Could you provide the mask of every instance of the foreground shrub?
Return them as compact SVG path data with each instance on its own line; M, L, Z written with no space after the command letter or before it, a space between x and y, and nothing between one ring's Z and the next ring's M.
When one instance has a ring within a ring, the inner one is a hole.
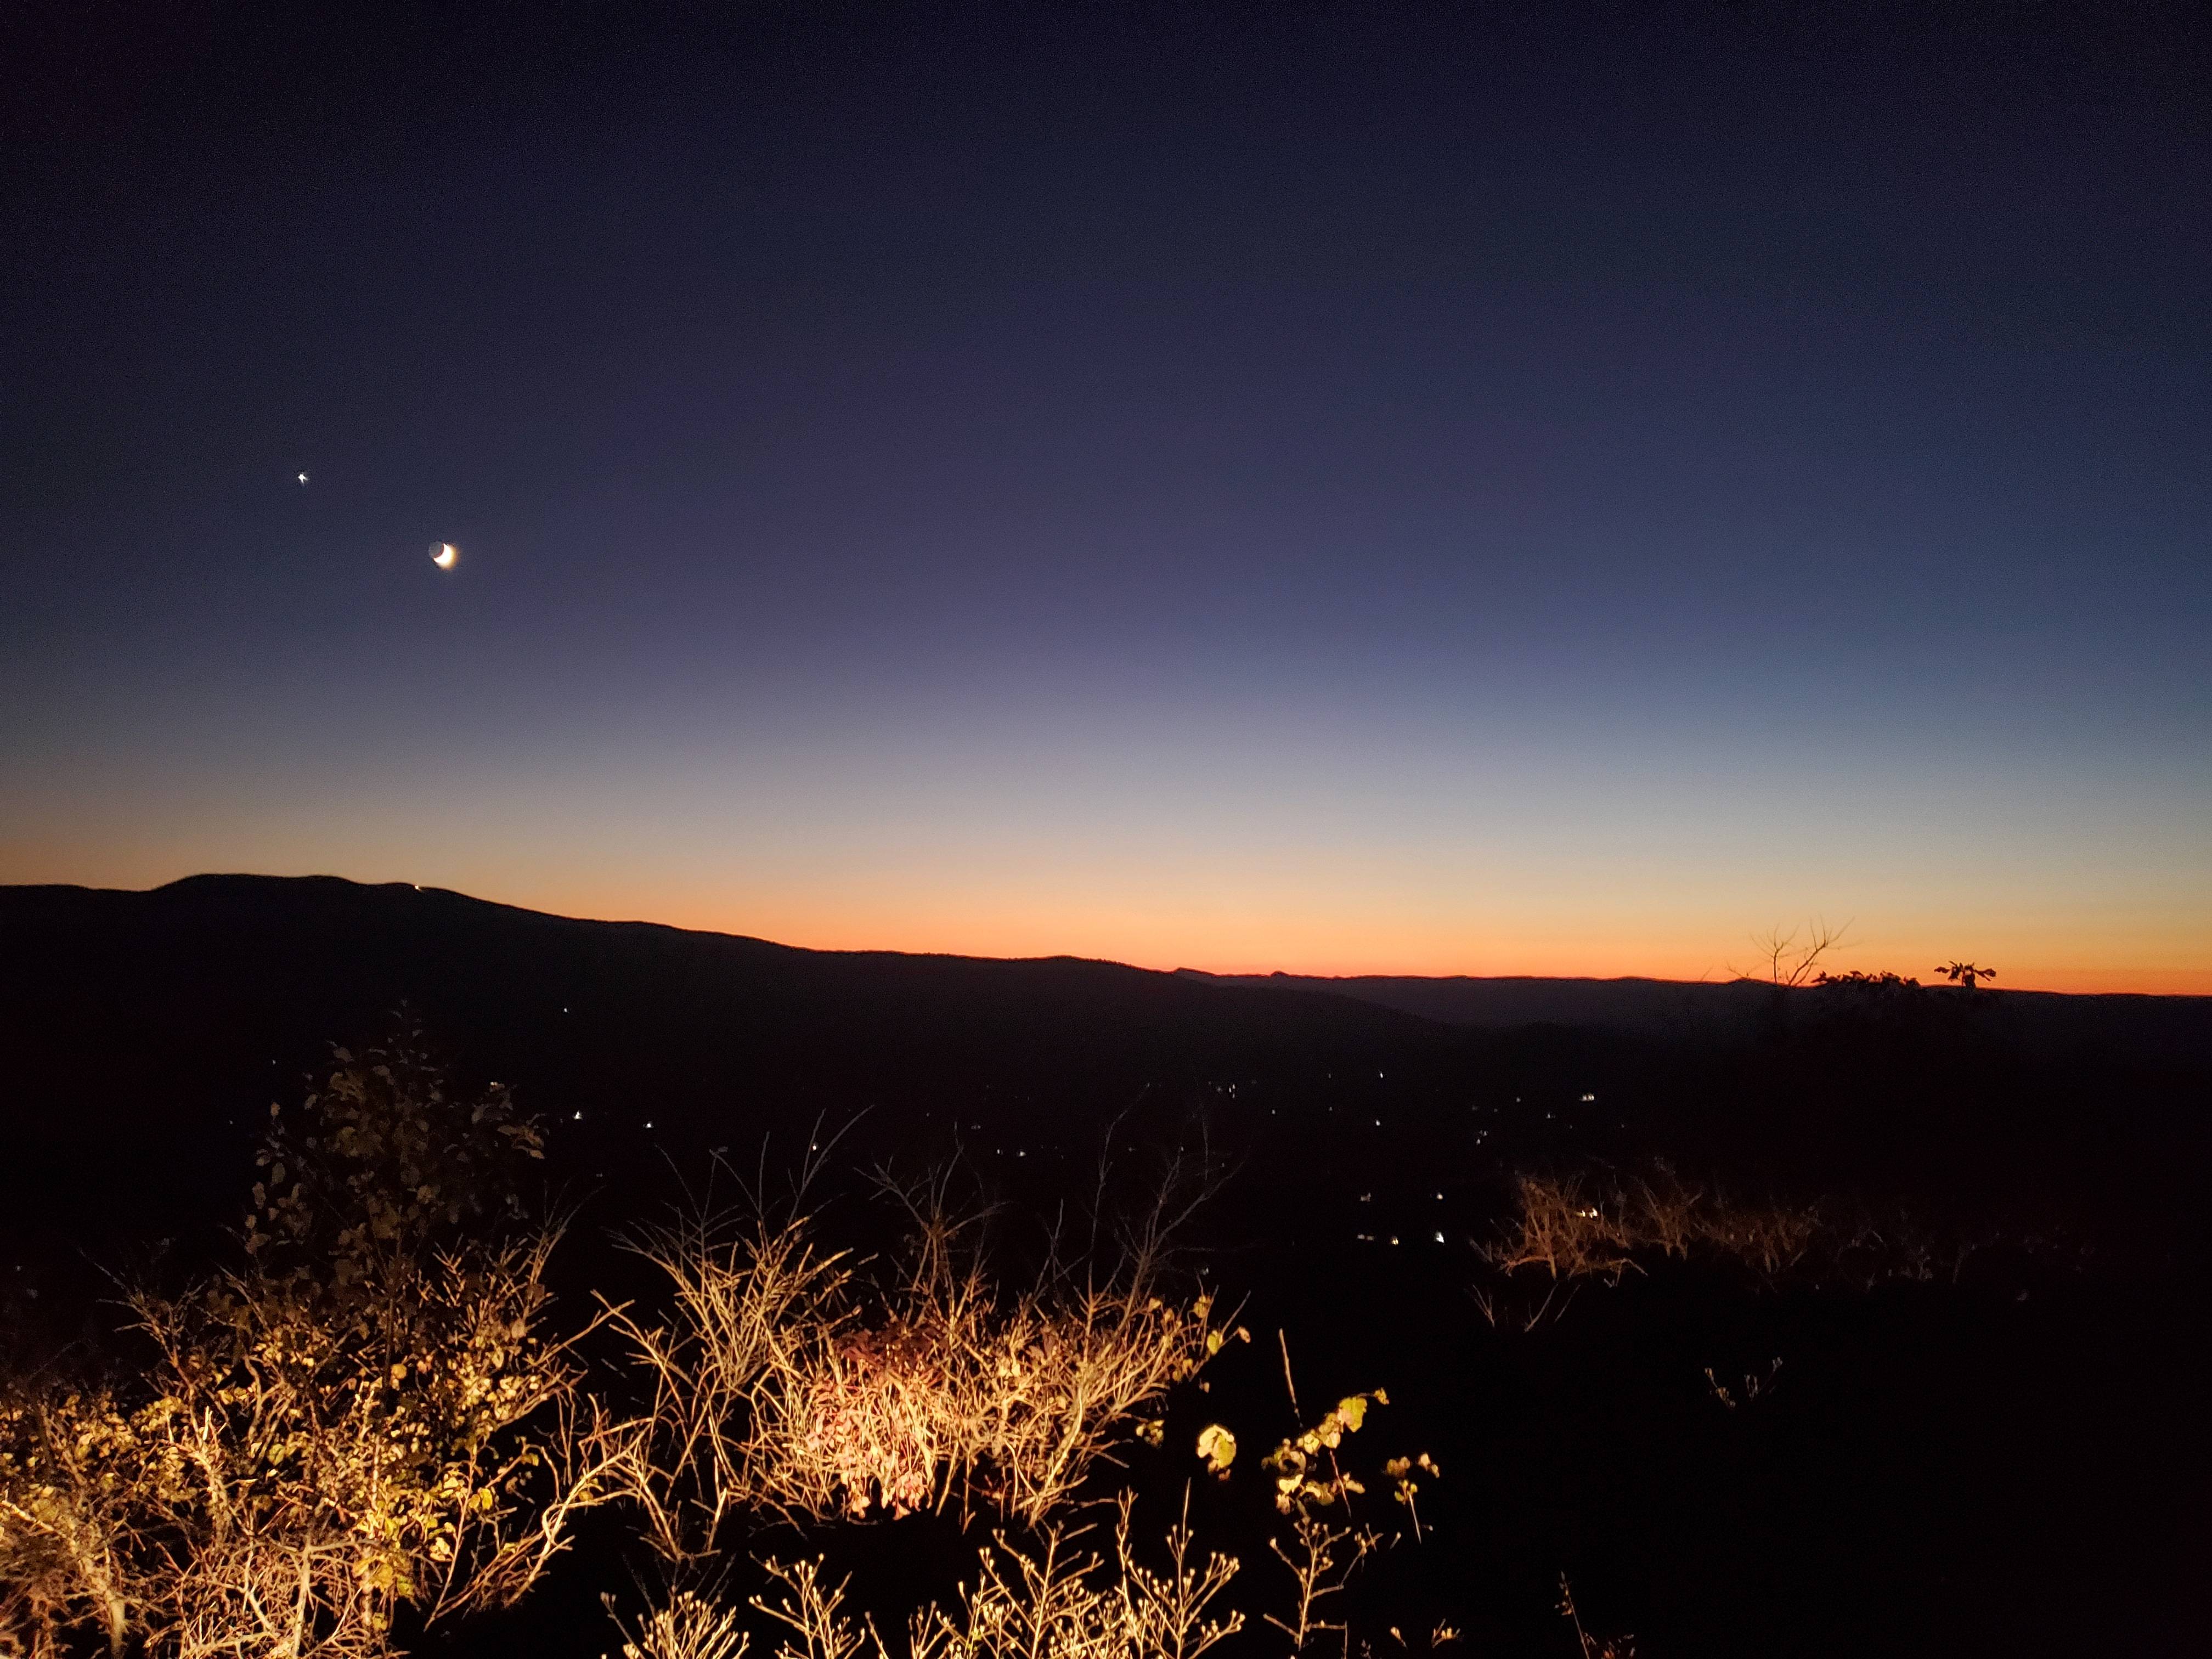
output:
M410 1039L339 1064L293 1126L273 1107L241 1267L179 1297L136 1291L126 1300L144 1363L123 1382L70 1388L50 1377L17 1381L0 1412L0 1641L39 1656L130 1647L177 1659L374 1656L388 1650L400 1609L428 1621L519 1597L562 1547L570 1517L605 1494L594 1465L569 1344L547 1334L544 1271L553 1234L520 1225L513 1166L539 1154L537 1133L501 1092L456 1099Z
M1215 1609L1218 1597L1239 1571L1236 1560L1216 1553L1197 1559L1187 1521L1167 1532L1164 1568L1156 1569L1138 1558L1130 1536L1130 1504L1121 1502L1107 1557L1088 1550L1060 1527L1048 1528L1035 1544L1018 1543L1002 1534L980 1552L978 1575L951 1608L932 1602L910 1616L899 1659L1195 1659L1244 1626L1242 1613ZM778 1659L894 1659L894 1651L871 1623L855 1623L843 1610L843 1587L823 1583L819 1563L771 1563L767 1569L778 1585L773 1599L757 1597L751 1605L779 1626Z
M1634 1182L1522 1174L1516 1177L1515 1211L1498 1242L1481 1248L1485 1259L1504 1272L1541 1267L1555 1280L1598 1275L1615 1282L1637 1267L1639 1252L1684 1259L1697 1252L1734 1261L1771 1277L1797 1265L1832 1231L1815 1208L1738 1202L1716 1192L1684 1184L1667 1166L1660 1165Z
M1163 1548L1150 1556L1133 1544L1134 1497L1125 1488L1110 1499L1109 1542L1095 1548L1096 1528L1079 1513L1028 1531L1003 1527L978 1551L976 1572L950 1601L931 1601L912 1609L894 1638L847 1610L846 1583L826 1577L822 1559L763 1562L770 1588L741 1608L687 1591L675 1594L635 1626L623 1626L624 1659L739 1659L759 1633L775 1640L776 1659L1195 1659L1218 1647L1254 1647L1277 1653L1351 1652L1355 1638L1337 1605L1352 1575L1406 1535L1374 1526L1360 1511L1370 1486L1339 1458L1374 1406L1388 1404L1380 1390L1341 1400L1310 1427L1285 1439L1265 1462L1278 1526L1267 1546L1286 1572L1262 1587L1257 1620L1227 1599L1243 1569L1237 1557L1196 1544L1187 1492L1182 1515L1165 1530ZM1439 1473L1427 1455L1386 1461L1377 1480L1392 1490L1418 1541L1417 1482ZM1236 1438L1221 1425L1208 1425L1195 1449L1207 1472L1226 1480L1236 1460ZM1458 1635L1441 1624L1412 1644L1395 1626L1387 1632L1395 1645L1439 1648Z
M1055 1257L1024 1290L1007 1291L987 1270L976 1218L954 1218L939 1182L901 1193L909 1224L906 1245L883 1279L859 1273L851 1256L821 1245L799 1203L772 1219L759 1206L739 1225L692 1220L645 1235L636 1249L667 1277L672 1310L658 1322L613 1312L652 1392L624 1467L657 1549L672 1561L709 1552L726 1517L762 1509L799 1520L985 1509L1033 1529L1068 1504L1115 1447L1157 1425L1139 1413L1196 1371L1225 1340L1208 1297L1180 1302L1165 1287L1165 1202L1126 1239L1111 1268L1070 1267Z
M2031 1258L2057 1266L2080 1260L2080 1250L2062 1237L1929 1225L1901 1211L1883 1215L1830 1201L1816 1206L1739 1201L1712 1188L1692 1185L1662 1162L1635 1178L1593 1174L1516 1176L1513 1210L1494 1242L1476 1247L1485 1262L1504 1275L1540 1270L1547 1294L1533 1310L1510 1310L1491 1290L1475 1287L1474 1300L1490 1322L1533 1328L1563 1312L1577 1284L1594 1278L1614 1285L1665 1260L1700 1260L1747 1269L1766 1283L1808 1279L1866 1289L1890 1282L1962 1281L1972 1260L1997 1245L2007 1246L2015 1262Z

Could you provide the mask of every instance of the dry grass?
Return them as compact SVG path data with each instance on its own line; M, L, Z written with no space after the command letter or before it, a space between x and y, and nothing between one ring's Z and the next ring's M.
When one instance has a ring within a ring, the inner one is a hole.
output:
M1595 1276L1617 1284L1627 1273L1641 1271L1638 1255L1682 1258L1700 1255L1731 1259L1771 1278L1799 1265L1831 1231L1816 1208L1740 1202L1706 1188L1688 1186L1663 1164L1634 1181L1522 1175L1516 1179L1516 1212L1499 1242L1483 1249L1484 1258L1504 1272L1541 1267L1555 1282Z
M915 1608L895 1642L847 1611L845 1590L816 1560L761 1560L770 1589L747 1602L751 1614L686 1591L623 1633L625 1659L737 1659L765 1633L783 1659L1198 1659L1249 1630L1279 1652L1350 1654L1353 1643L1340 1601L1350 1578L1403 1535L1370 1523L1363 1512L1370 1480L1390 1491L1414 1541L1423 1534L1415 1493L1440 1473L1427 1455L1381 1459L1365 1480L1346 1462L1351 1441L1388 1401L1381 1390L1343 1398L1262 1459L1274 1514L1269 1547L1283 1567L1250 1616L1227 1599L1239 1560L1194 1541L1188 1500L1156 1557L1133 1545L1133 1492L1088 1480L1131 1438L1161 1446L1163 1424L1139 1413L1205 1364L1229 1335L1204 1297L1180 1309L1156 1292L1167 1218L1163 1206L1125 1242L1111 1274L1051 1267L1018 1293L994 1290L965 1223L951 1219L940 1182L902 1193L911 1234L891 1273L872 1282L854 1260L817 1244L799 1208L723 1231L690 1222L642 1239L638 1247L676 1285L675 1316L650 1328L618 1315L653 1389L654 1409L635 1425L637 1494L652 1537L678 1582L707 1554L723 1517L764 1509L800 1526L921 1509L994 1510L1001 1521L956 1599ZM1225 1482L1237 1472L1237 1436L1211 1422L1193 1448L1204 1474ZM1300 1415L1285 1346L1283 1373L1294 1419ZM1430 1647L1457 1639L1440 1624Z
M741 1659L751 1640L737 1610L687 1591L676 1593L633 1629L616 1617L623 1637L623 1659ZM611 1615L614 1615L614 1597L603 1596Z
M928 1601L910 1613L896 1641L846 1610L845 1584L826 1578L822 1560L762 1561L770 1589L748 1601L756 1625L773 1635L776 1659L1197 1659L1241 1635L1278 1653L1351 1655L1356 1644L1340 1600L1354 1574L1403 1537L1370 1524L1362 1511L1370 1485L1352 1473L1350 1444L1388 1399L1381 1390L1344 1398L1262 1459L1277 1519L1268 1547L1285 1570L1261 1590L1268 1603L1256 1619L1229 1601L1242 1569L1236 1557L1197 1545L1188 1497L1158 1552L1148 1557L1133 1546L1133 1495L1125 1488L1113 1496L1110 1525L1055 1517L1029 1531L1001 1527L978 1553L976 1571L951 1601ZM739 1659L754 1638L740 1610L682 1592L634 1629L624 1626L623 1659ZM1427 1455L1383 1460L1376 1478L1390 1486L1419 1539L1416 1488L1440 1474ZM1200 1434L1194 1449L1202 1467L1217 1480L1228 1480L1238 1456L1235 1437L1217 1423ZM1438 1623L1426 1637L1431 1651L1459 1639L1456 1631ZM1297 1415L1285 1348L1285 1377ZM1378 1644L1361 1639L1358 1650L1371 1653ZM1091 1545L1103 1529L1111 1542Z
M895 1659L1196 1659L1245 1627L1243 1613L1215 1605L1239 1568L1231 1557L1195 1552L1187 1516L1167 1531L1162 1565L1139 1559L1131 1538L1131 1501L1123 1495L1105 1556L1081 1546L1087 1531L1050 1525L1026 1543L1001 1533L979 1552L978 1572L951 1607L933 1601L910 1614ZM787 1563L771 1559L762 1564L774 1588L748 1604L775 1633L776 1659L894 1659L894 1650L868 1619L855 1620L846 1609L846 1585L826 1578L820 1559ZM623 1626L624 1659L741 1659L753 1639L739 1609L679 1592L635 1628Z
M979 1553L979 1571L951 1608L933 1602L911 1615L901 1659L1196 1659L1244 1627L1243 1613L1214 1606L1239 1569L1235 1559L1218 1553L1195 1554L1187 1518L1168 1529L1164 1565L1154 1567L1139 1558L1132 1544L1129 1502L1121 1501L1108 1557L1081 1547L1079 1536L1050 1526L1031 1544L1017 1544L1002 1534ZM824 1584L817 1563L770 1564L768 1568L781 1587L774 1600L755 1597L752 1606L782 1628L776 1659L891 1659L890 1650L871 1623L857 1625L842 1612L842 1586Z
M1632 1634L1607 1638L1596 1638L1585 1628L1568 1577L1563 1572L1559 1580L1560 1597L1558 1612L1571 1623L1583 1659L1635 1659L1635 1638Z
M981 1248L978 1218L953 1215L941 1179L890 1191L906 1207L907 1244L880 1279L817 1239L813 1221L798 1200L772 1217L757 1205L740 1225L690 1219L645 1235L635 1247L665 1275L673 1292L667 1316L652 1322L621 1309L611 1315L649 1385L651 1401L624 1446L629 1486L646 1514L645 1532L667 1560L710 1554L726 1519L761 1509L798 1520L986 1510L1033 1530L1070 1504L1116 1446L1152 1426L1140 1413L1206 1363L1229 1334L1207 1296L1176 1299L1164 1285L1170 1213L1164 1200L1122 1241L1112 1267L1069 1266L1058 1254L1026 1287L1009 1291L994 1280Z
M1887 1282L1960 1282L1975 1255L1999 1243L2049 1256L2066 1254L2056 1241L2006 1237L1994 1231L1938 1231L1902 1212L1881 1218L1834 1204L1814 1206L1738 1200L1713 1188L1689 1184L1662 1162L1636 1177L1521 1175L1516 1178L1514 1210L1495 1243L1477 1248L1486 1262L1506 1275L1540 1268L1546 1294L1534 1305L1513 1307L1492 1287L1474 1286L1475 1304L1491 1322L1530 1330L1562 1315L1582 1284L1595 1279L1613 1285L1666 1259L1726 1262L1748 1269L1769 1282L1808 1276L1866 1290Z

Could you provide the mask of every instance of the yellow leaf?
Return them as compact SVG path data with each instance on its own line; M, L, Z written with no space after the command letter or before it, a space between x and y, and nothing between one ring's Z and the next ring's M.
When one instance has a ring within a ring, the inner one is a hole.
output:
M1197 1438L1197 1454L1205 1462L1208 1473L1218 1477L1225 1476L1237 1454L1237 1443L1234 1435L1224 1426L1215 1423L1202 1429Z

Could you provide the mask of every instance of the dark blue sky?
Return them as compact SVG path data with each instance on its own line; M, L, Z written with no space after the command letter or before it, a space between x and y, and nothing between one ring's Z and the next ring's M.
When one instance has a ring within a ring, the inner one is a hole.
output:
M1550 7L372 9L343 29L276 6L52 13L9 26L27 94L5 113L0 620L0 878L141 884L209 867L329 871L828 944L1113 955L1165 966L1698 973L1779 916L1850 916L1871 967L1978 951L2057 984L2212 989L2211 57L2186 9Z

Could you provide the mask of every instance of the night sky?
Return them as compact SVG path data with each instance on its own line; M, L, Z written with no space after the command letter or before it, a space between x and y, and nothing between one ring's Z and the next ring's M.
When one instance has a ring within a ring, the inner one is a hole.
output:
M1748 963L1750 933L1814 915L1853 926L1839 964L1921 974L1954 955L1998 963L2003 986L2212 991L2212 54L2191 7L1261 7L730 6L463 9L55 5L14 9L0 49L0 880L140 887L211 869L413 881L574 915L645 918L817 945L1085 956L1229 970L1701 975Z

